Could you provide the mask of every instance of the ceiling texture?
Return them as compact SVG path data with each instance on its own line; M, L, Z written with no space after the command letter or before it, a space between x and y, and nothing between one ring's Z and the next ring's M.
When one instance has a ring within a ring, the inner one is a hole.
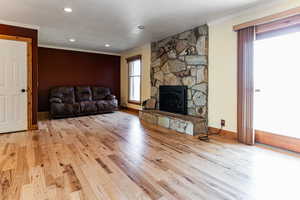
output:
M72 0L1 0L0 15L0 20L3 20L25 24L35 25L39 27L39 44L71 48L76 48L97 51L103 51L107 52L118 53L152 41L156 41L171 35L200 25L209 21L214 20L256 5L269 3L279 0L158 0ZM74 12L68 13L64 12L64 7L71 7ZM144 25L145 29L141 31L136 27L139 25ZM75 38L76 42L70 43L69 38ZM105 44L110 44L110 47L105 47Z

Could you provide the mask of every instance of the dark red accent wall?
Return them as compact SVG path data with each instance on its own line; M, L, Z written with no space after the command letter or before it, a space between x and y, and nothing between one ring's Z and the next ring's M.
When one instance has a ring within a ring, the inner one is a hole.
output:
M38 88L37 90L38 74L38 63L37 59L38 59L37 53L38 49L37 43L38 39L38 31L36 30L25 28L13 26L8 25L0 24L0 34L7 35L23 37L31 38L32 40L32 86L33 84L32 90L32 94L33 98L32 102L33 112L32 110L33 115L32 117L33 125L37 125L37 107L38 103L37 94Z
M58 86L97 85L111 88L112 93L116 95L119 100L120 96L120 56L108 55L65 50L38 47L38 58L39 70L38 74L39 78L38 93L38 111L40 112L49 110L49 105L48 101L49 91L52 87Z

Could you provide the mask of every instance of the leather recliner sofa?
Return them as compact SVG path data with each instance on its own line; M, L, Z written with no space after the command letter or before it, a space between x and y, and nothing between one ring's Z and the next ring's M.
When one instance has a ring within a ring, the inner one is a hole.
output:
M50 114L52 118L60 118L87 115L104 113L115 112L118 108L118 102L115 96L111 94L110 89L102 87L94 86L78 86L74 87L68 86L61 87L56 87L50 90L50 98L49 100L51 105L50 108Z

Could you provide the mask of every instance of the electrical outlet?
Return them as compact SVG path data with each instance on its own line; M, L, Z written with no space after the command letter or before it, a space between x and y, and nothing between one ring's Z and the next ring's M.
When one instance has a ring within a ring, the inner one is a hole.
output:
M224 127L225 127L226 124L225 120L221 119L221 126Z

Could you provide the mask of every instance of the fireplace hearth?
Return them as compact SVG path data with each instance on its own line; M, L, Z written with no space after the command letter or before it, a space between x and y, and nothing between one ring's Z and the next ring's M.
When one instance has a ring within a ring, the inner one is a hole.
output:
M161 111L165 111L173 113L183 114L186 115L187 113L187 91L188 87L186 86L160 86L159 89L159 108Z

